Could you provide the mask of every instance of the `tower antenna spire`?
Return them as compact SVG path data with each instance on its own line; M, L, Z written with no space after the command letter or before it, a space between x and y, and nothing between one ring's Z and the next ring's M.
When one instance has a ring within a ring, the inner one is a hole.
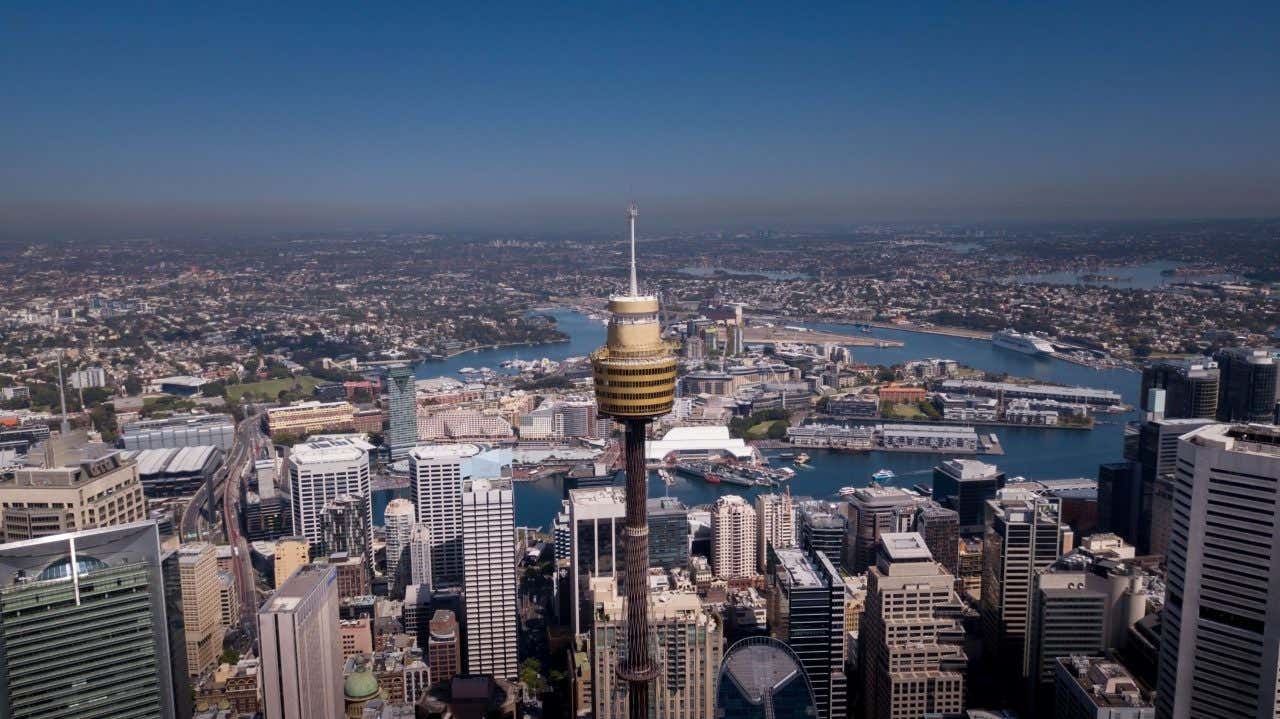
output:
M57 358L58 380L60 402L62 418L60 426L61 431L64 436L69 432L70 427L67 415L65 393L65 388L63 378L62 355L62 350L58 349L56 357Z
M630 296L634 297L639 296L636 263L636 249L635 228L638 211L637 205L633 202L629 205L628 214L630 234Z

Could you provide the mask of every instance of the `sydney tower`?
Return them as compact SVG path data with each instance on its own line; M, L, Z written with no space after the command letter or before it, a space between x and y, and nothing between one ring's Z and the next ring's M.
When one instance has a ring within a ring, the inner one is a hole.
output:
M634 204L627 209L630 228L630 293L609 298L610 317L605 345L591 355L594 372L595 394L599 413L623 424L626 485L624 556L626 615L626 652L619 662L618 674L628 685L628 719L648 719L649 687L658 670L650 653L649 632L647 481L645 438L647 423L671 411L674 399L677 361L669 345L662 339L657 296L640 294L637 281L635 255L635 224L638 213Z

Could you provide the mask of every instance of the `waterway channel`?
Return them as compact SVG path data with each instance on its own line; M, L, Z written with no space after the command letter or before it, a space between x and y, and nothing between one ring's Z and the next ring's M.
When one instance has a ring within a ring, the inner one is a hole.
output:
M868 336L903 341L904 347L856 347L851 350L857 361L886 365L929 357L948 358L970 367L1056 383L1103 388L1118 391L1129 405L1137 404L1140 374L1120 369L1098 370L1048 358L1033 357L998 348L986 341L873 327ZM978 429L997 433L1005 450L1005 456L988 458L1011 476L1046 479L1096 476L1098 464L1121 459L1124 423L1133 415L1101 415L1093 431L1077 431L995 427ZM931 468L949 455L886 453L847 454L810 449L811 467L799 469L789 488L794 496L831 497L843 486L865 486L873 472L886 467L898 475L888 483L905 486L931 483ZM529 347L510 347L464 354L445 361L421 363L415 369L417 377L457 376L458 369L485 366L501 372L500 363L510 358L533 359L544 357L556 360L585 355L603 341L604 328L600 321L570 310L551 310L561 330L571 337L569 342ZM547 527L557 512L565 490L562 481L548 478L516 486L516 520L519 525ZM752 497L758 490L734 486L713 485L678 476L670 487L653 477L649 487L651 496L675 495L689 505L708 504L725 492ZM392 497L406 495L406 489L375 491L375 522L380 523L383 508ZM807 324L814 329L845 333L857 332L848 325ZM785 466L789 460L774 459L775 466ZM776 455L783 450L768 450L765 454Z

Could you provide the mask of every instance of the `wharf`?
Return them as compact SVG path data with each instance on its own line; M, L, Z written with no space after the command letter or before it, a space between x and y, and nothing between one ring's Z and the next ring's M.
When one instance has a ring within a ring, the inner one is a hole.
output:
M814 330L801 330L782 327L768 327L748 325L743 334L743 342L751 344L808 344L812 345L831 344L846 346L871 347L904 347L904 342L873 337L850 335Z

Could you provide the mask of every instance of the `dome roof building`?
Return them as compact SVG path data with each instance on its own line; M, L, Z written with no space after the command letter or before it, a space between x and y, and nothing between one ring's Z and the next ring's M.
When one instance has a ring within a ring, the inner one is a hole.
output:
M346 677L343 688L346 716L352 719L363 719L365 705L373 700L382 698L381 688L367 661L359 661L356 666L354 671Z

